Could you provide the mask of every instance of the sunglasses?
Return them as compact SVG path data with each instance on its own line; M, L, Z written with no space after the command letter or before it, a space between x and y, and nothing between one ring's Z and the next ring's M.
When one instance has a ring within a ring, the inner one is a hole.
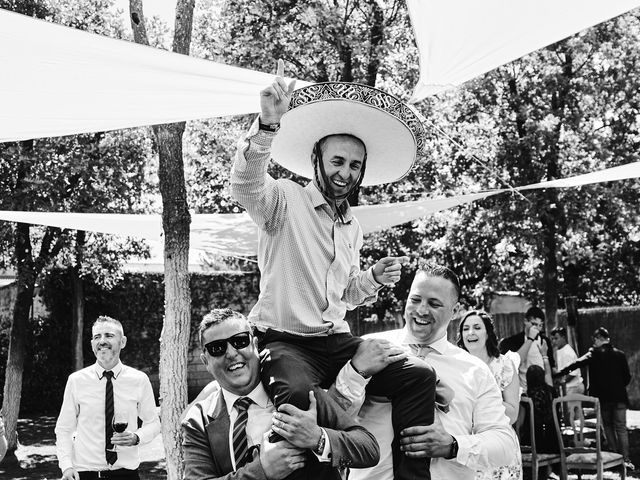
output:
M230 344L237 350L245 348L251 343L251 334L247 330L246 332L242 332L225 339L215 340L204 345L204 348L211 356L216 357L224 355L227 350L227 344Z

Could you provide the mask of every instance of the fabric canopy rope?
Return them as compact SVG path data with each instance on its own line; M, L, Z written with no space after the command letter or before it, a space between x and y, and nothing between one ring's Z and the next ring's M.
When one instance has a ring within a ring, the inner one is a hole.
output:
M128 236L140 237L153 242L160 242L162 234L162 222L160 214L146 215L46 212L0 211L0 220L50 226ZM194 252L194 258L203 253L237 257L247 257L257 255L257 227L245 212L241 214L196 214L192 216L190 249ZM433 213L469 203L498 194L512 191L508 189L497 189L488 191L450 197L435 198L417 201L353 207L354 213L361 224L365 234L371 233L412 221ZM524 186L516 188L517 192L535 189L575 187L596 183L636 178L640 178L640 162L628 164L582 175Z
M485 0L481 1L457 0L406 0L420 55L420 77L411 101L415 102L458 85L536 50L561 40L584 29L624 13L640 5L640 0L548 0L526 1Z
M85 133L205 118L259 112L259 91L272 82L274 75L222 64L102 36L63 26L0 9L0 64L3 70L0 85L0 142ZM308 86L308 82L298 81L297 86Z

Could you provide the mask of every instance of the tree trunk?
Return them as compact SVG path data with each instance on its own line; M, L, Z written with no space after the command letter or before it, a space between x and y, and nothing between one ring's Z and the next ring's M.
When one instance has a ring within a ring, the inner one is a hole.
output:
M165 282L165 315L160 342L160 385L162 434L166 457L167 480L181 480L183 476L180 417L187 403L187 366L190 331L190 292L188 266L190 215L188 210L183 161L182 140L185 122L153 126L159 152L159 182L163 203L163 211ZM188 54L191 40L194 0L178 0L176 7L176 18L173 51L177 53ZM136 43L148 44L141 0L130 0L131 23Z
M168 480L179 480L183 477L180 420L181 414L187 403L187 367L190 332L190 293L188 265L190 215L187 206L182 154L182 135L184 131L184 123L163 125L154 127L159 149L159 176L160 188L163 200L163 212L165 279L165 315L160 346L160 394L162 402L161 415L162 431L166 457Z
M85 306L84 297L83 280L80 276L86 232L82 230L78 230L76 236L75 265L71 268L72 286L72 309L73 319L72 330L73 370L77 371L84 368L83 347L84 307Z
M17 295L13 310L13 319L10 331L10 338L4 388L4 397L2 412L5 419L8 444L10 453L14 451L17 445L17 422L19 414L24 366L26 336L28 327L36 276L31 254L30 229L29 224L19 223L16 227L14 244L17 264Z

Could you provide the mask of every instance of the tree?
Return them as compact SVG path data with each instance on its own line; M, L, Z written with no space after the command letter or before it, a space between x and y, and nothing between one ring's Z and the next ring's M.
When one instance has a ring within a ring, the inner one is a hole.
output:
M160 361L160 395L162 399L161 419L163 439L166 453L168 480L177 480L183 477L180 420L180 415L186 406L187 394L186 369L190 330L190 294L188 264L190 215L188 208L182 149L182 138L185 128L185 122L153 126L159 154L159 184L162 197L162 216L165 241L164 248L165 280L165 315L161 340ZM178 0L176 8L176 20L172 51L187 55L190 49L194 4L194 0ZM130 16L135 42L149 45L145 27L142 0L130 0Z

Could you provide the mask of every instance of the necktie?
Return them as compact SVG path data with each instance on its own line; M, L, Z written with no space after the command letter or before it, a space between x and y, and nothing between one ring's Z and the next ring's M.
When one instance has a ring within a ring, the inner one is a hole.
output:
M234 457L236 461L236 470L241 467L244 466L247 460L248 446L246 431L246 426L248 418L248 413L247 411L252 401L249 397L241 397L235 401L234 406L238 412L238 415L234 423L233 433L232 442L233 440Z
M107 380L105 392L105 442L106 448L105 452L106 460L109 465L113 465L117 459L117 453L108 450L113 448L113 444L111 442L111 438L113 434L113 427L112 422L114 414L114 409L113 388L112 379L114 375L112 371L105 371L104 376Z
M435 402L438 409L445 413L449 413L450 405L455 395L453 389L443 382L440 376L438 376L436 386L436 397ZM411 344L409 346L411 350L417 357L422 359L429 363L427 357L430 355L440 355L440 353L429 345Z

